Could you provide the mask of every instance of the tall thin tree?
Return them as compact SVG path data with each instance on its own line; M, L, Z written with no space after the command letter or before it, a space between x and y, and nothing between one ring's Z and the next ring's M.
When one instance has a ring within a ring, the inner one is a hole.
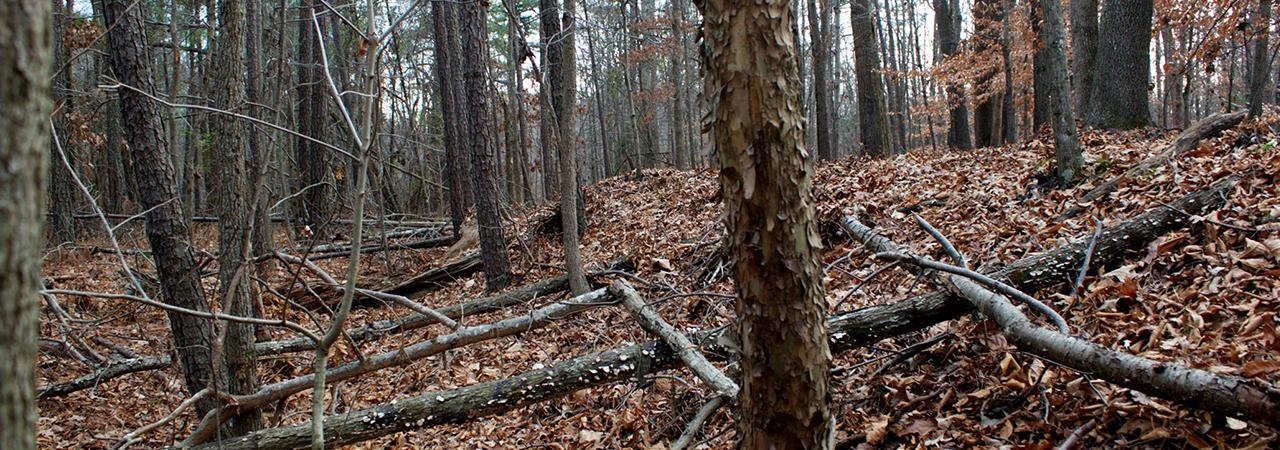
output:
M875 157L887 157L891 151L888 133L888 126L883 82L881 78L881 62L875 20L871 10L872 0L851 0L851 22L855 55L855 69L857 81L857 105L862 147L864 154Z
M1083 163L1082 151L1079 142L1072 108L1065 27L1061 0L1033 0L1032 5L1042 10L1043 23L1040 29L1036 51L1044 53L1042 57L1047 67L1051 83L1046 87L1055 142L1056 176L1059 186L1069 186L1076 181Z

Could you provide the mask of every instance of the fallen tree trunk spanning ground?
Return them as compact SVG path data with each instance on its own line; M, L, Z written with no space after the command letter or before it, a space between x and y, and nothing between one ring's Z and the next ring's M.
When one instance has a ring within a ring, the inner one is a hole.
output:
M443 266L430 269L410 279L393 286L381 289L371 289L387 294L409 297L435 290L448 283L460 278L467 277L480 271L483 265L479 252L473 252ZM315 309L319 306L320 299L311 294L312 290L298 288L292 290L290 296L297 302L304 307ZM322 297L332 297L325 300L334 300L341 297L341 291L331 286L325 285L314 290ZM353 306L366 307L381 305L381 302L369 297L364 297L357 300Z
M1193 124L1182 132L1161 152L1140 162L1124 172L1103 182L1079 198L1076 203L1089 203L1099 199L1117 189L1120 183L1140 176L1198 147L1200 141L1217 135L1237 125L1245 119L1246 111L1242 111L1214 114ZM1059 221L1064 221L1083 213L1085 208L1078 205L1070 208L1059 217Z
M453 320L464 320L466 316L484 314L502 310L506 308L563 292L568 289L567 277L560 276L527 285L505 293L480 298L440 309L440 313ZM135 372L167 368L172 363L168 356L147 356L111 363L89 375L69 381L39 388L39 397L57 397L93 387L103 382ZM415 313L410 315L374 322L349 330L347 334L353 343L359 344L393 334L425 327L439 322L436 318ZM282 340L255 343L255 350L259 357L314 350L315 342L304 335Z
M665 345L655 341L586 355L509 378L446 391L432 392L361 410L325 418L326 443L335 446L368 440L393 433L448 423L460 423L551 399L581 389L632 379L679 366L679 358ZM920 330L973 310L965 300L943 293L932 293L889 304L865 308L828 318L828 326L831 351L837 353L864 346L886 338ZM1158 236L1183 227L1189 219L1185 213L1202 215L1223 205L1236 180L1229 179L1187 196L1167 206L1154 209L1104 230L1097 238L1093 260L1099 265L1119 261L1126 252L1141 249ZM1077 270L1090 237L1084 236L1050 252L1022 259L991 275L1024 290L1033 291L1063 283ZM280 449L310 446L310 422L288 427L265 429L220 445L208 444L197 448L250 449ZM705 345L704 352L710 358L723 358L726 351L715 344L718 333L702 332L690 336L691 341Z
M453 332L407 346L329 368L326 375L328 382L334 383L350 379L387 368L402 366L424 358L475 343L515 335L542 328L577 313L613 302L612 295L607 289L599 289L563 302L556 303L520 316L482 325L465 327ZM264 386L254 393L233 396L235 401L212 411L205 416L190 439L192 443L204 443L217 428L215 418L220 422L248 411L253 410L311 388L315 381L315 374L308 374Z
M452 236L446 236L444 237L432 238L403 243L390 243L385 247L390 251L416 249L426 249L444 247L451 245L455 240ZM344 247L340 247L335 250L311 254L307 259L314 261L342 257L350 255L350 245ZM381 251L384 247L379 243L367 244L361 247L361 252L367 254Z
M1087 374L1092 374L1112 383L1194 408L1210 410L1251 419L1273 427L1280 426L1280 391L1258 382L1186 367L1180 364L1155 361L1108 349L1088 341L1036 326L1006 297L979 283L981 277L964 268L941 264L923 259L891 241L877 234L850 216L843 221L846 228L877 253L877 257L907 262L919 267L931 269L918 272L920 276L966 300L998 324L1010 343L1021 350ZM935 235L940 242L945 242L945 238Z
M64 396L74 392L94 387L105 381L132 373L165 368L172 365L172 359L168 356L152 356L125 360L111 363L91 373L67 382L37 388L37 398L46 398Z

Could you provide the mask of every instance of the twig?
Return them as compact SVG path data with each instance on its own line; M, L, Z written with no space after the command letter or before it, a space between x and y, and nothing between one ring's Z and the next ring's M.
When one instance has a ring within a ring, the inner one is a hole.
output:
M1094 217L1095 230L1085 251L1083 261L1077 277L1070 290L1070 296L1073 297L1079 293L1089 268L1092 256L1094 252L1098 238L1101 234L1103 227L1103 222Z
M1096 424L1096 419L1091 419L1074 430L1057 448L1057 450L1071 450L1075 448L1083 436L1090 431Z
M726 402L724 396L715 396L704 404L695 415L675 442L672 443L671 450L682 450L689 446L700 430L707 419Z
M918 225L934 238L943 248L946 253L954 260L957 267L968 269L969 267L965 258L961 253L957 251L947 238L931 225L920 215L913 213L912 216Z
M874 256L879 259L903 261L922 267L949 273L971 279L996 290L1003 294L1013 297L1031 306L1050 318L1063 334L1069 334L1069 328L1065 320L1051 307L1023 292L1007 284L990 277L965 268L954 266L913 255L897 253L879 253Z
M717 391L718 396L736 399L739 390L739 386L711 364L696 348L694 344L683 334L677 331L660 316L653 308L646 304L634 289L624 281L617 280L610 287L608 291L622 300L624 306L645 330L663 339L699 378Z
M164 303L149 298L126 294L106 293L61 289L44 289L39 292L43 295L72 295L95 298L118 299L130 300L159 308L171 312L185 314L203 318L258 325L282 327L299 333L314 341L320 340L313 332L298 324L285 320L274 320L230 315L219 312L207 311L200 311Z
M936 344L953 336L952 332L943 332L924 341L909 346L898 353L894 358L878 368L873 372L869 378L873 378L883 373L889 368L902 362L920 353Z
M157 421L139 428L123 436L118 443L112 447L112 450L122 450L136 443L140 442L139 436L157 428L173 420L197 402L212 393L211 388L205 388L182 402L170 413L163 418Z

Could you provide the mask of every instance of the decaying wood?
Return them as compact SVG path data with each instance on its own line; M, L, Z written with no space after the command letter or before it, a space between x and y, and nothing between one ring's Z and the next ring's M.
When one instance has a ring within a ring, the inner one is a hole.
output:
M477 315L498 311L514 305L522 304L539 298L551 296L567 290L568 286L566 277L559 276L521 287L505 293L479 298L455 305L439 309L438 312L453 320L460 320L469 315ZM439 322L436 318L417 313L375 322L348 330L347 334L352 341L358 344L400 332L422 328ZM310 350L314 349L314 342L304 337L257 343L256 348L259 355L272 355Z
M611 295L606 289L598 289L562 302L547 306L523 315L482 325L464 327L455 332L375 355L367 356L363 359L328 368L326 378L334 383L388 368L402 366L414 361L474 343L520 334L547 326L568 316L599 306L609 304ZM214 424L249 410L259 408L311 388L314 381L314 373L301 376L264 386L257 392L246 395L235 396L235 402L213 410L203 418L200 425L188 441L193 444L205 442L217 428Z
M363 441L392 433L448 423L460 423L559 397L577 390L627 380L677 367L680 359L663 343L655 341L586 355L507 378L451 390L432 392L339 415L325 417L328 443L335 446ZM886 338L917 331L973 311L965 300L939 291L894 303L865 308L828 318L829 342L832 353L838 353L865 346ZM1120 260L1127 252L1141 249L1157 237L1187 225L1188 217L1169 208L1159 207L1104 230L1097 238L1093 260L1102 266ZM1025 258L989 275L1027 291L1034 291L1062 283L1076 270L1083 259L1089 236L1080 236L1068 244L1046 253ZM266 429L220 446L225 449L276 449L304 447L309 444L310 423L296 426ZM1237 179L1228 179L1183 198L1169 205L1192 214L1202 215L1223 205ZM704 354L710 359L722 359L727 351L716 344L718 334L703 332L689 336L691 341L704 346ZM211 443L197 448L220 448Z
M400 243L389 243L386 248L392 251L396 250L419 249L425 249L445 247L454 242L453 236L445 236ZM342 257L350 254L350 245L344 245L342 246L333 247L329 250L322 251L314 249L312 254L307 258L313 261ZM363 245L361 249L362 253L368 253L380 251L383 246L379 243Z
M732 400L737 398L739 386L722 372L713 366L689 339L669 324L651 307L647 304L631 286L624 281L618 280L610 286L609 291L616 297L620 298L624 306L646 331L662 339L664 343L675 351L686 367L690 368L703 382L715 389L718 395Z
M853 218L845 218L845 227L858 236L876 236L880 239L863 240L882 254L904 255L906 261L936 270L920 272L921 276L943 287L954 295L966 299L986 316L997 323L1011 344L1026 352L1099 377L1117 385L1143 392L1194 408L1206 409L1248 418L1272 426L1280 425L1280 391L1263 383L1231 376L1219 375L1173 363L1159 362L1108 349L1094 343L1034 325L1005 295L994 292L956 267L942 268L945 264L922 260L891 241L876 234Z
M168 356L152 356L125 360L112 363L101 368L93 373L85 375L68 382L41 387L37 389L37 398L43 398L64 396L74 392L94 387L105 381L125 375L143 371L167 368L172 365L172 359Z
M430 269L410 279L389 287L381 289L371 289L382 293L406 297L410 297L435 290L442 286L459 278L465 278L479 271L482 267L480 252L472 252L460 259L450 262L443 266ZM305 307L312 308L317 307L319 300L306 289L293 289L291 296L297 302ZM341 290L328 286L315 289L323 297L328 297L325 302L334 301L341 297ZM381 303L366 297L357 302L352 306L365 307L380 305ZM328 295L335 292L335 295Z
M1215 114L1196 122L1179 134L1166 148L1155 155L1140 162L1122 173L1103 182L1079 198L1076 203L1082 204L1093 202L1114 191L1121 182L1136 178L1196 148L1201 140L1217 135L1239 124L1246 116L1246 110ZM1085 207L1077 205L1070 208L1059 217L1060 222L1074 217L1085 211Z

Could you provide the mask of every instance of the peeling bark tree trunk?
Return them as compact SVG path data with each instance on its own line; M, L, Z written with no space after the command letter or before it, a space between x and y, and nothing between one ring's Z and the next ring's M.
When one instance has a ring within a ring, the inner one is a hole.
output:
M467 114L472 143L470 157L472 182L487 290L493 291L505 288L511 281L510 265L505 236L500 217L499 205L491 169L493 154L488 104L488 62L486 8L480 3L460 5L460 17L462 24L463 62L468 109Z
M705 88L715 112L710 126L721 168L720 179L724 194L730 246L736 263L737 323L742 349L741 416L738 423L740 448L817 449L830 447L831 420L828 379L830 353L825 336L825 304L818 250L821 246L815 223L811 185L813 163L804 146L804 119L800 106L798 55L794 50L793 11L788 0L703 0Z
M35 449L37 411L35 397L35 370L39 312L36 292L40 285L42 243L41 228L44 223L45 185L48 169L46 164L50 142L48 118L51 108L49 93L52 61L49 23L51 4L46 0L7 0L0 3L0 81L0 104L6 105L0 111L0 448L19 450Z
M188 221L184 217L181 200L177 195L174 171L161 130L162 121L157 106L142 94L122 88L119 92L122 119L131 125L126 129L126 138L134 157L134 166L142 209L150 211L146 216L146 232L158 269L163 299L169 304L199 311L207 311L208 307L194 260ZM155 92L155 84L147 53L143 22L139 8L130 8L133 2L126 0L106 0L105 15L107 23L117 24L107 34L108 51L113 70L122 83L145 92ZM208 387L215 378L212 351L215 340L212 324L207 320L183 314L169 312L168 316L189 394L193 394ZM215 405L212 398L197 403L197 412L202 415Z
M247 317L253 316L253 300L250 294L245 253L248 243L252 207L248 198L245 150L245 131L238 118L220 115L212 118L217 143L214 147L219 154L212 158L210 172L214 180L214 198L219 217L218 237L219 251L218 274L223 310L228 314ZM245 100L245 26L244 4L239 0L222 0L218 7L218 25L213 58L213 107L233 111L240 110ZM254 350L255 328L252 324L232 322L226 324L222 355L228 383L225 390L233 395L254 392L258 385L257 362ZM261 415L254 412L233 419L226 428L231 436L243 435L261 427Z

